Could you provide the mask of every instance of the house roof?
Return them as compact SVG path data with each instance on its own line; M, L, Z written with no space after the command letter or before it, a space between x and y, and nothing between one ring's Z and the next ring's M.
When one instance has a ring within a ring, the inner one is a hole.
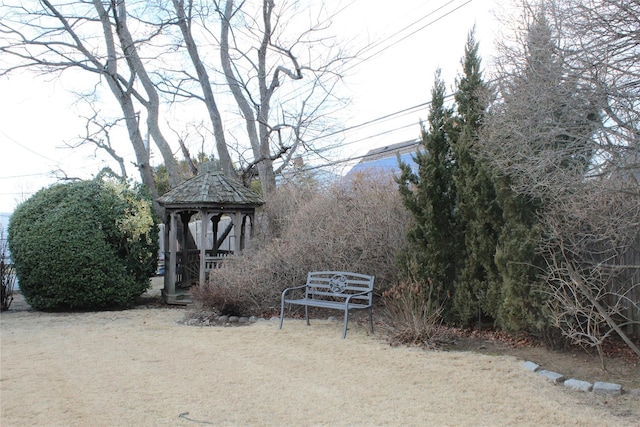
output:
M158 203L165 207L200 207L255 208L265 203L259 195L243 186L240 182L224 175L221 171L215 169L213 162L208 162L201 165L198 174L194 177L180 184L162 196L158 198Z
M348 176L354 173L366 171L375 172L390 172L399 171L397 156L400 156L401 161L414 166L413 155L418 149L421 140L411 140L404 142L393 144L379 148L373 149L363 156L358 164L354 165L352 169L346 174Z

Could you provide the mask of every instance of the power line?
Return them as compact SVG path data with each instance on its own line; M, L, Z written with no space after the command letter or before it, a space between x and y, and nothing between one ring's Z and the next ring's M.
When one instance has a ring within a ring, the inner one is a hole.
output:
M386 135L397 131L406 129L410 127L416 126L416 123L409 123L411 124L401 126L391 129L379 132L375 134L366 136L340 145L342 147L367 140L370 139L380 136Z
M4 131L0 130L0 133L6 137L10 142L12 142L25 150L30 152L44 159L53 163L57 163L57 162L49 158L38 152L33 150L26 146L20 143L16 140L5 133Z
M384 39L379 41L380 42L373 43L365 47L360 53L365 53L383 44L387 41L400 34L422 21L426 19L455 1L457 0L449 0L448 2L423 16L410 24L405 26L391 35L384 37ZM406 38L414 34L414 32L408 36L403 38L383 49L382 51L402 41Z
M377 152L375 153L366 153L366 154L338 160L332 161L328 163L320 165L305 167L307 168L301 169L304 171L309 171L337 165L339 164L346 163L357 160L361 160L366 158L375 156L381 154ZM414 144L417 148L420 144L421 140L417 139Z
M347 71L369 60L414 35L453 13L472 2L474 0L467 0L467 1L424 25L390 44L373 53L359 62L344 70ZM390 37L393 37L411 27L452 3L456 0L450 0L450 1L411 24L396 32ZM369 47L365 47L364 52L371 49ZM381 41L378 45L383 43Z
M380 117L339 130L315 137L305 142L309 143L332 136L377 123L404 113L408 113L426 106L430 105L430 101L419 104ZM403 41L455 12L473 1L474 0L467 0L467 1L408 34L398 40L383 48L345 70L346 71L357 66ZM421 22L435 13L441 10L456 0L451 0L441 6L430 12L426 15L397 31L387 38L387 40L399 34ZM371 45L363 49L363 53L382 43ZM453 94L445 96L445 100L453 96ZM348 142L341 145L348 145Z
M403 113L423 107L432 103L429 101L391 113L354 125L348 127L340 130L331 132L326 134L315 137L307 141L308 143L323 139L342 133L376 123Z
M0 176L0 179L11 179L28 178L32 177L45 176L50 175L50 171L45 173L38 173L21 175L7 176Z
M414 106L402 109L358 124L350 126L341 130L333 131L326 134L320 135L309 140L304 142L310 143L322 139L366 126L377 123L404 113L412 112L414 110L430 105L433 101L426 101L428 102L421 103ZM447 100L455 96L455 93L450 93L452 94L445 95L444 100ZM344 143L341 145L347 145L351 143L349 142L348 143ZM377 136L376 134L371 137Z
M436 18L419 28L388 45L366 57L341 71L344 73L356 67L405 40L455 12L472 2L474 0L467 0L467 1L442 15ZM378 42L367 45L358 52L365 53L386 42L390 39L421 22L452 3L457 0L449 0L449 1L410 24L405 26L391 35ZM285 100L290 95L297 92L294 90L284 96ZM342 9L343 11L346 7Z

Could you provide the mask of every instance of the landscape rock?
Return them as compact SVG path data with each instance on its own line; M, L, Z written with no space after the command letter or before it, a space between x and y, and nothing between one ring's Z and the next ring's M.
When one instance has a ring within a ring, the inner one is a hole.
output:
M619 384L603 382L595 382L593 386L593 392L597 394L604 394L617 396L622 394L622 386Z
M239 321L239 317L237 316L229 316L228 320L230 324L231 323L238 323Z
M223 322L221 323L225 323L229 321L229 317L225 315L223 315L218 317L218 321Z
M546 370L541 370L537 373L545 377L549 380L555 384L562 383L564 380L564 376L561 374L554 372Z
M536 372L539 368L539 365L533 362L529 361L525 361L523 364L524 368L532 372Z
M565 386L574 390L582 391L584 392L588 392L592 390L593 386L592 384L586 381L583 381L575 379L569 379L564 382L564 386Z
M248 317L239 317L238 319L238 323L244 324L249 322L249 321Z

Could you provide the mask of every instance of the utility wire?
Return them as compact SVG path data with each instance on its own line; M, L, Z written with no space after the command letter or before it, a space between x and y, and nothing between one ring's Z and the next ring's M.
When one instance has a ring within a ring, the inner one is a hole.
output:
M307 167L302 169L302 171L309 171L313 170L320 169L357 160L360 160L368 157L372 157L381 153L377 152L372 154L368 153L365 154L344 159L335 160L325 164L312 166ZM421 144L421 140L417 139L416 140L413 145L417 147ZM412 144L406 144L405 148Z
M405 113L412 112L417 109L428 106L432 103L432 101L428 101L423 103L387 114L358 124L350 126L341 130L333 131L326 134L320 135L311 139L307 141L307 143L314 142L318 140L328 138L328 137L347 132L356 129L383 121L399 115ZM444 100L447 100L455 96L455 93L450 93L452 94L445 95ZM353 142L348 142L341 145L348 145ZM371 137L377 136L376 134Z
M305 142L309 143L353 130L383 121L404 113L408 113L426 106L430 105L430 101L397 111L377 118L336 131L315 137ZM346 71L357 66L403 41L455 12L473 1L474 0L467 0L466 2L438 17L419 28L404 36L400 39L383 48L350 67ZM451 0L419 19L392 34L387 40L403 32L454 2L456 0ZM371 47L364 47L363 52L372 49L375 45ZM454 95L453 94L445 96L446 100ZM348 145L356 142L349 142L341 145Z
M26 146L20 143L16 140L5 133L4 131L0 130L0 133L5 137L11 142L27 151L28 151L44 159L53 163L57 163L56 161L49 158L38 152L33 150Z
M473 1L474 0L467 0L466 2L458 6L424 25L399 39L375 52L348 68L344 70L345 72L369 60L405 40L455 12ZM414 23L409 25L390 36L392 37L404 31L429 16L445 7L455 0L452 0L440 7ZM365 52L370 49L364 48Z
M457 0L449 0L448 2L423 16L410 24L405 26L399 30L392 34L388 36L384 36L382 40L371 44L365 47L360 53L365 53L374 49L402 33L410 28L423 21L455 1ZM383 49L384 50L402 41L406 38L414 34L414 32L408 36L402 38L396 42Z
M474 0L467 0L467 1L442 15L436 18L419 28L386 46L341 71L346 72L360 65L405 40L455 12L473 1ZM455 1L456 0L451 0L410 24L405 26L391 35L378 42L370 44L361 49L359 53L365 53L386 42L390 39L410 28L441 10ZM296 92L295 90L285 95L285 98Z

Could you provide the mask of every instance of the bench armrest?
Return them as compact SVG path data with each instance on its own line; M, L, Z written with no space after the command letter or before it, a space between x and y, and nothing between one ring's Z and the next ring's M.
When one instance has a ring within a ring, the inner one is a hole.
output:
M284 299L285 296L288 292L293 290L305 288L307 285L305 284L303 285L297 286L284 289L282 293L282 298Z
M366 295L372 293L373 289L369 289L369 290L357 293L351 294L345 299L345 304L348 305L348 302L349 304L351 298L358 296Z

